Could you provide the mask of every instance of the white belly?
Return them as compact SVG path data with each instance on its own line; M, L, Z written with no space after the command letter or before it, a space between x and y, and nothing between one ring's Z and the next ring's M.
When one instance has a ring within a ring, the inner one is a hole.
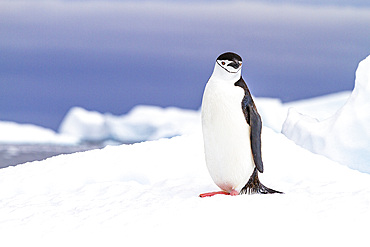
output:
M242 88L229 84L218 82L208 82L203 96L202 109L202 124L206 163L210 174L217 186L226 191L235 190L239 192L248 181L253 171L255 165L252 156L250 142L250 128L246 121L242 110L241 103L244 96L244 91Z

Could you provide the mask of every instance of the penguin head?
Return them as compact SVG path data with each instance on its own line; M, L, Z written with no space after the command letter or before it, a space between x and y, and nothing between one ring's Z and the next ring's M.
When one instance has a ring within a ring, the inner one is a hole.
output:
M229 73L236 73L241 69L242 63L242 59L239 55L232 52L227 52L222 54L217 58L216 62L219 66Z
M222 54L217 58L214 70L213 75L219 77L223 79L232 79L236 78L237 80L239 79L241 75L242 59L238 54L231 52L227 52Z

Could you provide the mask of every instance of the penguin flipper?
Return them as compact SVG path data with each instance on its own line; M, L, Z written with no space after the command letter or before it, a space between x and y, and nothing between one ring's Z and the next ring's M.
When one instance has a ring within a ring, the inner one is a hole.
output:
M264 168L263 167L262 157L261 150L261 137L262 123L261 118L253 104L251 104L251 103L247 105L249 115L250 133L251 151L252 149L253 159L256 167L259 172L263 173Z
M243 88L245 92L245 95L242 101L242 110L245 118L247 122L250 127L250 138L252 153L255 165L259 172L263 173L263 165L261 151L261 135L262 123L261 118L257 111L256 107L253 101L252 97L246 84L241 76L240 79L233 85Z
M246 185L242 188L239 194L272 194L276 193L283 194L283 193L267 187L262 184L259 180L258 176L258 172L256 168L255 168L249 180Z

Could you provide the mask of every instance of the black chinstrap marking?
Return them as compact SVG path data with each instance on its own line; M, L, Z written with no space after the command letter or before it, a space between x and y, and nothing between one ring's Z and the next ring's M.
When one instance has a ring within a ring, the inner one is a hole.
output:
M256 168L255 168L249 180L246 185L242 188L239 194L273 194L275 193L284 194L283 192L277 191L273 189L267 187L262 184L259 180L258 176L258 172Z

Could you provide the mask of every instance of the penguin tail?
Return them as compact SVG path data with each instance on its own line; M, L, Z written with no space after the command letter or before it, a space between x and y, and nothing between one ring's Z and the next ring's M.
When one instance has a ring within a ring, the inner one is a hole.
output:
M283 192L277 191L273 189L267 187L262 184L259 180L258 176L258 172L256 168L255 168L249 180L246 185L242 188L239 194L272 194L276 193L283 194Z

